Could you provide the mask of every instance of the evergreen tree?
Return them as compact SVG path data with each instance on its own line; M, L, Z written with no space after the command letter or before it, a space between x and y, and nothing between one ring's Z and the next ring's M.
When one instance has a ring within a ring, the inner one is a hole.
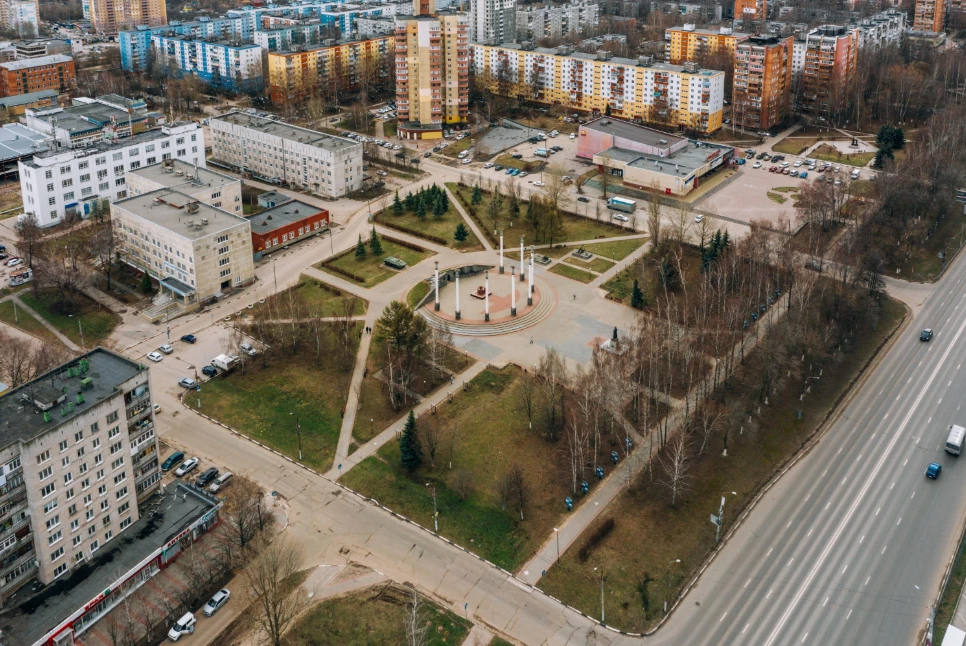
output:
M407 419L402 433L399 439L400 455L402 467L411 472L420 466L422 459L421 445L419 440L416 420L413 411L411 410Z
M434 218L438 219L442 219L446 212L446 207L445 198L443 194L438 194L434 204L432 210Z
M361 258L367 255L366 247L361 238L361 234L360 233L355 251L355 258Z
M605 116L611 116L611 107L609 103L609 101L606 105L605 110Z
M380 240L374 227L371 230L371 234L369 244L370 250L373 256L381 256L383 253L383 249Z
M417 202L416 198L410 190L407 195L405 199L405 207L407 211L413 212L416 210Z
M725 230L721 239L721 250L726 249L730 244L728 231Z
M474 188L472 193L471 200L471 204L475 206L480 204L483 200L482 193L478 183Z
M678 278L676 269L673 263L669 262L666 259L661 262L661 268L660 277L663 285L669 289L672 289L677 286L677 282Z
M631 306L636 309L642 309L646 304L646 299L643 291L640 287L637 279L634 279L631 300Z
M417 217L421 220L425 218L427 214L427 210L426 205L424 200L421 196L417 201L416 208L415 212Z
M454 238L457 242L462 243L466 241L469 236L469 232L463 222L460 222L455 229Z
M152 291L153 287L149 274L145 271L142 276L140 285L140 289L142 293L147 294Z
M404 211L404 205L400 199L398 190L397 189L394 199L392 207L392 212L396 215L402 215Z

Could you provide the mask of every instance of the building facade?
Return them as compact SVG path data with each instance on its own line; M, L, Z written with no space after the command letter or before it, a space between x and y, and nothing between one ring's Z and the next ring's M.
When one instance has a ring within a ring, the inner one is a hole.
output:
M497 45L506 42L514 42L516 35L516 0L470 0L468 35L470 42Z
M767 0L735 0L734 5L734 19L739 20L761 21L767 19Z
M442 138L442 125L463 122L468 117L469 94L469 65L468 26L465 14L436 14L434 0L414 0L414 17L396 17L395 50L397 93L396 99L398 119L397 133L401 139Z
M391 17L379 17L375 18L361 17L356 21L356 36L363 39L381 35L394 34L395 28L395 19Z
M0 598L5 598L32 578L46 586L89 560L139 518L138 502L155 492L161 484L153 404L147 368L99 347L5 394L0 405L0 495L3 501L0 509Z
M691 19L697 19L712 23L717 23L722 21L723 17L723 6L719 3L677 2L652 0L650 4L650 10L653 12L660 12L671 15L679 15Z
M858 41L858 29L827 25L813 30L807 34L804 40L803 64L799 78L800 87L796 95L798 99L798 109L803 112L824 115L840 110L844 105L849 84L854 77L857 63Z
M178 22L156 27L141 26L134 30L121 31L118 36L122 68L126 71L145 70L148 66L153 36L162 34L192 36L198 39L221 39L233 41L251 41L254 30L251 27L249 21L241 17L222 17L220 18L202 18L197 21L187 22Z
M267 52L283 51L298 47L306 47L319 46L322 42L322 25L317 21L313 21L302 24L291 25L270 29L257 30L254 34L254 43Z
M72 56L53 55L36 58L0 63L0 96L12 96L46 90L54 90L60 93L66 93L75 87L76 83L75 65Z
M337 95L357 93L363 84L370 88L384 86L389 90L394 55L395 35L381 35L372 38L341 42L329 41L321 46L293 51L269 52L268 57L268 93L275 105L285 105L289 102L300 100L315 90L332 91Z
M363 181L362 144L346 139L239 112L232 112L209 120L209 125L212 137L212 151L214 159L269 183L280 184L284 183L330 197L340 197L360 189Z
M537 40L543 38L558 38L574 33L580 33L584 28L598 26L600 12L598 4L582 0L572 0L571 4L559 5L536 5L516 9L516 28L517 40L522 41Z
M871 47L880 47L899 43L907 28L908 17L905 12L891 9L873 15L854 25L859 31L858 39L860 48Z
M947 0L916 0L914 9L912 30L920 32L943 32L945 28Z
M252 246L255 253L268 253L283 249L292 244L315 234L319 234L328 228L330 218L328 211L297 200L288 200L256 214L250 218L252 233Z
M167 24L166 5L165 0L88 0L88 15L93 31L100 33L116 33L125 29L132 29L140 25L155 26L161 26Z
M605 51L595 55L572 52L568 47L552 49L513 45L496 46L472 45L474 71L477 78L497 92L505 86L511 96L548 105L561 105L568 109L595 114L612 114L626 119L670 127L678 127L705 133L713 132L721 127L724 96L725 72L704 70L692 63L680 66L654 62L649 56L636 59L615 58Z
M15 32L22 37L35 37L39 35L39 0L0 0L0 22L7 30Z
M698 61L707 56L723 51L733 58L737 44L749 38L751 34L734 33L732 29L727 27L721 27L717 30L707 29L699 29L693 24L686 24L682 27L668 28L665 33L665 48L666 62L676 65L691 61Z
M34 155L30 161L18 163L25 212L33 214L41 227L50 227L61 223L70 217L86 217L96 212L106 210L106 203L128 197L127 172L174 157L203 168L206 162L203 135L199 126L194 123L180 124L176 123L112 142L107 141L73 149L56 149Z
M166 66L170 74L177 76L187 74L197 76L214 87L235 92L260 92L264 87L262 67L261 47L255 44L242 44L220 41L199 40L188 36L177 36L155 35L152 39L152 46L158 54L160 64Z
M736 46L732 103L732 117L735 124L754 131L764 131L776 126L789 116L792 79L793 37L784 38L774 37L752 37Z

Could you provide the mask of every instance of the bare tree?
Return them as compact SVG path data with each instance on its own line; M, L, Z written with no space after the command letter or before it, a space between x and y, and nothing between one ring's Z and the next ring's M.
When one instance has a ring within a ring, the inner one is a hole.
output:
M445 322L441 328L433 327L429 330L426 348L428 362L429 360L433 384L434 386L438 379L447 373L443 365L445 358L447 349L452 343L452 334Z
M278 534L257 557L244 569L251 597L254 601L253 610L255 620L262 631L273 646L281 646L283 636L289 626L311 600L300 588L299 574L302 560L302 548L285 534Z
M12 388L16 387L30 380L33 376L33 349L29 341L11 335L0 328L0 346L3 350L0 354L0 374Z
M17 250L23 257L28 267L33 267L33 262L34 256L42 244L43 232L35 215L30 212L22 216L19 216L14 228L17 235Z
M534 410L536 386L535 379L535 375L524 368L524 373L521 380L521 388L520 390L522 403L528 419L529 428L532 430L532 419Z
M430 423L422 425L421 429L425 446L429 455L431 466L436 468L436 460L442 441L442 433L439 424L439 415L434 415Z
M603 199L607 199L608 195L608 190L612 184L612 177L609 171L605 168L604 172L601 172L597 174L598 183L602 192Z
M222 514L228 540L240 552L246 550L250 544L264 528L267 522L265 515L261 507L264 493L260 487L250 478L237 474L232 480L231 486L226 489ZM236 558L231 558L233 565Z
M543 382L543 386L547 399L547 404L549 409L548 432L550 439L555 439L557 432L558 418L562 416L563 395L567 381L567 374L566 367L561 357L554 348L547 348L538 365L538 371ZM558 416L558 406L561 410Z
M661 482L671 492L671 505L675 507L678 496L683 494L688 490L690 483L690 466L687 443L683 432L669 445L665 453L661 458L661 466L664 473L664 477Z
M101 271L107 279L106 286L106 290L110 291L112 287L112 278L115 260L116 250L116 237L112 226L110 222L99 225L94 233L89 239L89 253L98 261Z
M474 481L472 472L467 469L460 468L454 473L453 482L453 490L461 500L465 500L472 494L474 487Z
M407 646L425 646L428 642L426 637L427 625L424 619L421 600L417 591L413 588L411 601L406 615L406 632Z
M513 480L510 472L506 472L498 478L496 485L497 491L500 501L502 510L506 511L507 507L513 496Z
M516 498L521 521L524 521L524 511L529 497L522 467L518 463L514 463L511 467L509 474L512 490Z
M653 249L657 250L661 249L663 243L663 239L661 235L661 227L662 223L661 214L661 204L659 198L655 197L648 201L648 230L651 240L651 244Z

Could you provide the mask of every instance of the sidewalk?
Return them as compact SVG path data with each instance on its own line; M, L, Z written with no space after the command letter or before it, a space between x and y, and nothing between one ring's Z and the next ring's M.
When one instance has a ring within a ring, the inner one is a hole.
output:
M460 202L459 198L451 192L449 188L444 185L442 186L446 192L450 202L454 206L465 222L470 228L487 251L494 251L493 247L474 221L468 214Z
M25 305L18 295L15 294L1 300L12 300L16 302L17 306L32 316L49 331L62 343L68 348L75 352L81 352L81 348L64 335L45 319L29 306Z
M339 439L333 463L333 467L337 469L338 465L346 460L352 440L352 432L358 410L361 387L365 374L368 357L374 332L368 334L363 330L346 401ZM376 321L381 314L382 310L371 306L364 320L364 327L374 328Z

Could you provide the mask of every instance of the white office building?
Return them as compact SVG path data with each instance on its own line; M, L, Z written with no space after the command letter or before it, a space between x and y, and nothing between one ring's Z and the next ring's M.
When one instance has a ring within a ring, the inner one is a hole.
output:
M235 111L225 115L210 118L209 125L212 137L213 159L264 181L276 184L284 183L329 197L340 197L361 188L363 176L363 152L361 144L348 139L334 136L241 112Z
M105 204L128 197L127 173L140 167L155 164L167 159L178 159L203 168L206 163L203 135L199 126L194 123L176 123L126 138L102 142L82 148L57 148L35 155L30 161L18 163L22 195L25 212L33 214L41 227L50 227L65 221L68 215L86 217L99 209L107 209Z

